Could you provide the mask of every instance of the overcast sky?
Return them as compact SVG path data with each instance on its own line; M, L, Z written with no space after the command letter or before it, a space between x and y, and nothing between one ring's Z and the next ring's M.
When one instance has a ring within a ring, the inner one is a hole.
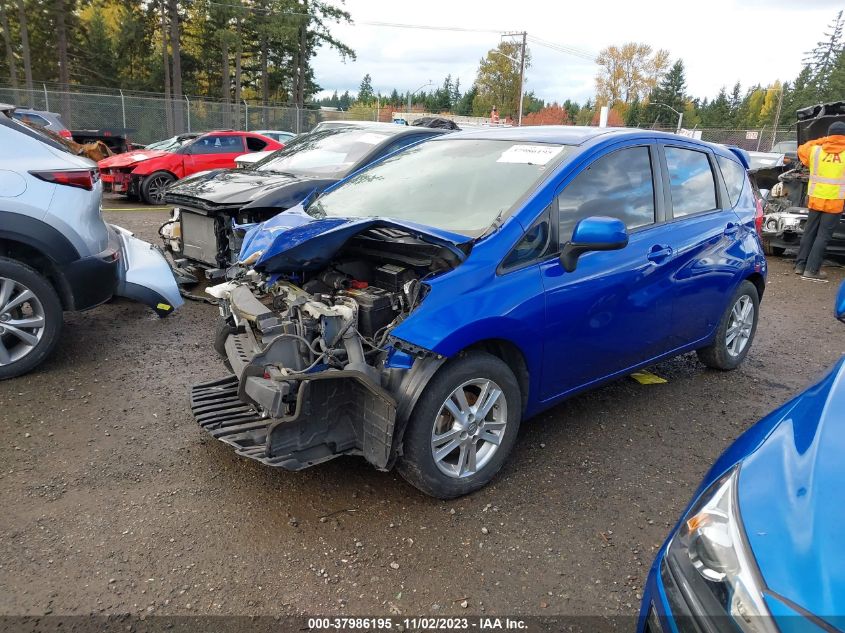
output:
M714 0L693 3L664 0L649 2L606 0L602 2L577 2L469 0L427 0L422 2L346 0L345 6L356 24L332 27L333 34L356 50L357 60L343 62L337 52L322 48L314 62L316 80L329 95L333 90L356 92L365 73L371 74L374 90L383 92L415 90L430 80L439 86L447 74L460 79L463 92L473 83L480 58L501 39L496 33L439 31L375 26L364 22L386 22L479 29L527 31L529 35L594 54L606 46L634 40L670 50L672 59L683 58L690 95L713 97L723 85L729 88L738 80L745 86L794 78L800 70L803 54L814 46L840 9L845 8L845 0ZM526 88L547 101L584 100L594 95L594 63L529 42L533 63L527 74Z

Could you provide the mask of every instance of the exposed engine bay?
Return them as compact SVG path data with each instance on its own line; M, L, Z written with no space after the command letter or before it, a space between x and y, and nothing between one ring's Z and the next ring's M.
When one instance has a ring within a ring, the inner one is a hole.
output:
M426 280L452 269L460 262L452 251L395 228L370 228L350 238L324 268L311 271L271 273L242 268L237 278L206 290L219 301L223 318L215 346L226 357L234 375L226 381L198 385L193 389L192 406L200 424L220 439L234 445L240 453L269 464L295 470L344 454L361 454L378 468L388 468L394 455L394 425L404 379L418 359L437 361L436 355L393 338L390 333L424 301L427 291ZM221 390L229 395L220 400Z

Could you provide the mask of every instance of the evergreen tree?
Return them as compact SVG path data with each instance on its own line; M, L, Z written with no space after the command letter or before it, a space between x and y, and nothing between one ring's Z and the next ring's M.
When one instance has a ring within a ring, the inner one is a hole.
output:
M472 105L478 93L478 88L474 85L467 92L463 94L454 107L454 111L456 115L465 116L470 116L472 113Z
M371 77L369 73L367 73L362 80L357 97L357 103L368 104L373 101L375 96L372 85Z
M640 120L643 114L643 108L638 96L635 96L631 102L626 113L625 120L625 125L629 127L638 127L640 124Z
M843 11L840 10L824 35L824 40L820 41L814 49L808 53L805 63L810 67L814 85L819 94L826 95L828 91L830 76L842 50L843 18Z
M687 101L685 72L683 62L680 58L672 66L657 86L652 91L649 97L649 102L642 121L650 126L659 121L670 127L677 123L678 115L671 111L667 107L679 112L685 111Z

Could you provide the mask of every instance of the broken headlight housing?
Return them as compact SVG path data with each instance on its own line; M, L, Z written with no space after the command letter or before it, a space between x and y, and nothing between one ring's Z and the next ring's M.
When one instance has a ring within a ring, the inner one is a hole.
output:
M744 633L776 633L777 631L762 595L763 583L744 534L737 502L737 486L739 467L735 467L710 486L689 511L668 547L664 563L672 577L672 583L683 597L689 614L692 618L709 620L719 630L738 630Z

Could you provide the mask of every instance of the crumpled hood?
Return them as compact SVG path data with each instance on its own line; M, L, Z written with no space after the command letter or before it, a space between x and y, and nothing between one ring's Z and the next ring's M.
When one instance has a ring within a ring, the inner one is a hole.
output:
M245 236L238 261L249 263L262 272L275 273L318 269L328 264L339 249L355 235L368 229L380 227L400 229L428 242L448 247L462 260L467 253L459 247L472 241L471 237L457 234L418 224L386 218L347 218L337 217L318 219L308 215L301 204L249 229Z
M169 155L170 152L159 150L137 150L134 151L118 154L102 160L98 162L99 169L126 167L131 166L143 161Z
M219 169L198 173L177 182L168 189L168 194L197 198L217 205L243 205L280 189L292 188L309 192L319 185L323 188L336 181L336 178L329 181L290 174L284 174L243 169ZM296 202L300 201L304 196L303 194Z
M845 613L845 549L843 531L845 524L845 359L842 359L824 379L777 413L779 420L763 443L742 462L738 487L739 506L747 537L767 588L823 619Z

